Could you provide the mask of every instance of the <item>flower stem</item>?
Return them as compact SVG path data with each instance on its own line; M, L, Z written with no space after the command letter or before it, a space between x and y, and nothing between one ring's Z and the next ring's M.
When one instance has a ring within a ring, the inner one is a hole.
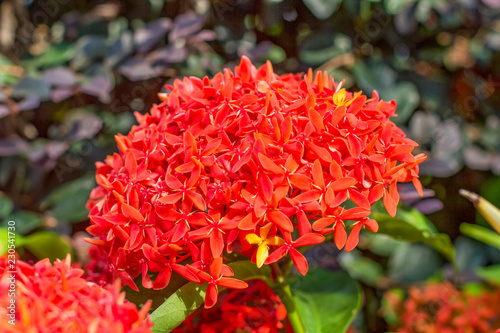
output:
M273 262L270 266L275 276L278 288L281 291L280 296L283 303L287 311L287 315L294 332L295 333L305 333L306 331L292 294L290 286L284 277L278 264Z

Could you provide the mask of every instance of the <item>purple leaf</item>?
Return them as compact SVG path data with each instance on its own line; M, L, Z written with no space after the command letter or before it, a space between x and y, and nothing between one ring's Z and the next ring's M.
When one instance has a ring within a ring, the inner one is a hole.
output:
M244 56L248 56L251 60L255 60L256 61L265 57L269 52L273 46L274 45L272 42L268 41L263 41L251 49L241 48L238 49L238 54L241 56L246 55Z
M0 141L0 156L4 156L17 155L23 153L27 151L29 147L29 145L27 141L21 138L16 137L14 138L7 138Z
M69 145L65 142L53 141L49 141L45 146L45 150L46 154L49 158L50 159L55 160L60 156L68 149Z
M156 77L161 76L164 71L163 67L157 66L158 67L153 67L150 62L146 61L142 59L132 58L125 63L119 67L119 72L130 80L135 81L145 80Z
M51 91L51 99L54 103L58 103L70 97L74 94L75 89L71 88L63 87L57 87Z
M444 206L442 202L440 200L436 199L432 198L434 199L429 199L423 200L415 204L414 207L418 210L423 214L427 215L442 210Z
M112 89L112 85L111 81L107 78L103 76L95 76L91 81L86 83L81 87L81 91L89 95L98 97L103 103L109 103L111 99L110 97L110 93Z
M10 114L10 110L7 106L0 104L0 119L5 117L9 115Z
M0 90L0 102L3 102L6 98L5 94Z
M186 38L192 35L197 32L202 28L205 23L204 17L199 16L192 12L189 12L184 14L177 16L174 22L174 26L169 36L169 41L172 42L182 38Z
M171 20L167 18L162 18L155 21L148 23L145 27L140 29L135 32L134 37L134 43L139 53L145 53L149 51L161 38L165 36L168 31L169 31L172 24Z
M41 102L39 97L35 95L30 95L18 103L17 106L19 111L27 111L35 109L39 107Z
M483 150L476 146L472 145L467 147L464 152L464 160L466 165L472 169L479 170L489 170L491 166L493 155Z
M187 55L187 49L183 47L180 48L172 45L170 45L159 49L152 52L147 56L146 60L152 63L167 63L165 64L182 62L186 59Z
M420 165L420 172L423 174L432 175L438 177L448 177L454 174L459 171L462 166L457 160L450 157L444 158L442 159L433 157L431 154L430 157Z
M66 140L70 141L74 141L82 139L89 139L94 137L99 131L102 127L102 122L101 118L96 115L92 114L86 114L80 118L73 123L71 127L66 136Z
M52 86L71 86L75 85L77 80L75 75L72 71L67 68L63 67L55 67L57 68L52 68L45 71L42 77L42 81Z
M496 8L500 7L500 0L482 0L483 3L488 6L492 8Z
M193 43L205 41L211 41L216 39L216 34L214 31L210 30L203 30L188 38L188 42L191 43Z

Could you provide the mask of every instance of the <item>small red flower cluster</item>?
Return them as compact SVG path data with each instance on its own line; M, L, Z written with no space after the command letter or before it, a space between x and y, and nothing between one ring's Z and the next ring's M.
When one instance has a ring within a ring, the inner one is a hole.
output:
M84 269L86 273L84 277L86 281L93 282L102 286L113 282L114 278L112 272L109 268L108 255L103 248L95 245L90 245L88 251L89 261L85 264Z
M410 287L408 294L408 298L404 303L394 295L388 295L388 300L396 310L401 324L397 329L398 332L413 333L466 333L470 332L483 333L491 333L500 327L500 289L492 292L486 290L476 296L466 292L461 292L448 282L439 284L432 284L422 287Z
M396 103L380 101L375 91L371 100L360 93L351 94L324 73L301 75L275 75L269 62L257 70L246 57L233 72L226 70L211 79L186 78L175 81L169 94L159 94L164 103L154 106L148 115L135 114L139 124L126 136L116 136L119 152L97 164L96 180L99 186L93 190L88 206L92 223L87 232L98 238L89 241L104 248L109 255L112 271L131 287L137 289L133 279L142 273L142 284L148 288L162 289L167 285L173 270L191 281L209 284L206 307L216 304L217 286L244 288L247 284L230 278L232 271L222 263L223 250L248 255L259 266L272 263L289 253L299 273L305 274L308 269L307 260L296 248L322 242L325 235L332 233L339 249L351 250L357 245L360 229L365 226L375 232L378 228L377 222L369 218L371 206L381 197L388 212L394 216L398 200L397 183L412 181L421 193L421 186L418 180L418 164L425 159L425 155L412 156L415 144L388 118L395 115ZM352 221L353 229L347 238L345 221ZM153 283L148 272L158 273Z
M173 330L174 333L196 333L200 332L211 333L230 333L237 332L260 333L266 333L293 332L290 326L285 324L287 313L285 308L280 299L264 281L260 280L250 280L248 289L242 290L226 290L220 294L220 301L215 307L208 309L199 309L189 316L180 326Z
M69 255L64 261L57 260L52 266L48 258L38 262L32 266L22 261L17 261L17 273L15 279L15 314L16 320L14 325L8 323L8 314L11 298L9 294L11 280L7 279L10 275L4 260L0 269L0 314L2 318L0 322L0 331L5 333L34 332L84 332L92 333L107 332L150 333L152 325L147 314L150 306L150 302L138 312L136 305L125 300L125 294L119 292L120 288L118 282L104 289L94 283L88 282L82 278L83 270L71 267L71 259Z

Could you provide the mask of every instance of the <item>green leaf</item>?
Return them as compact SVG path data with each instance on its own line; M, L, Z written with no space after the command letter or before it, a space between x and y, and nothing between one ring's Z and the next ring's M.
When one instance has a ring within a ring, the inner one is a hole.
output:
M22 245L34 255L39 259L48 258L52 261L56 259L64 259L69 252L72 256L73 254L72 248L66 241L62 239L60 235L50 232L38 232L24 238Z
M27 211L19 211L10 215L1 223L0 227L7 227L8 221L15 221L15 230L17 234L22 234L24 235L34 230L43 224L44 220L41 215L33 212Z
M13 202L12 201L8 196L2 195L0 197L0 219L4 219L5 218L10 214L12 213L14 206Z
M205 299L206 285L201 286L198 284L191 282L181 288L171 296L159 307L151 314L151 319L154 324L152 331L155 333L166 333L170 332L184 321L186 317L192 313L203 304Z
M460 272L469 271L485 265L488 262L486 246L479 242L468 237L463 236L459 236L454 242L456 253L455 259Z
M170 295L151 315L151 319L154 323L153 332L158 333L169 332L182 323L185 319L188 316L204 303L206 285L201 286L197 283L189 282L181 287ZM227 265L234 271L234 278L241 280L262 279L271 284L273 283L270 281L271 271L267 265L259 269L256 265L247 260L231 262ZM170 289L171 281L167 289ZM127 291L127 298L130 299L128 293Z
M414 0L385 0L384 2L384 6L390 15L394 15L398 13L403 9L406 4L411 3L416 1Z
M349 273L349 275L357 280L361 281L366 284L372 286L377 286L378 281L381 277L383 273L383 269L381 265L377 262L367 257L362 256L359 251L354 250L354 251L345 252L341 252L339 256L339 262L342 268Z
M292 281L291 287L298 311L301 317L307 331L316 333L345 332L361 307L362 295L360 285L347 275L342 273L336 273L323 269L311 269L306 276Z
M478 225L466 223L462 223L460 226L460 232L469 237L477 240L484 243L492 246L500 250L500 235L497 233L487 228Z
M87 220L88 212L85 206L91 191L96 185L93 174L88 174L76 180L64 184L51 192L47 199L41 204L42 209L52 209L52 216L59 221L72 223Z
M341 0L302 0L306 6L312 13L315 17L321 20L324 20L330 17L334 13L341 2Z
M416 109L420 103L420 95L415 84L411 82L407 81L403 81L398 83L387 92L381 94L382 99L388 100L393 99L396 101L397 105L396 114L399 115L392 120L398 125L404 124L410 117Z
M495 285L500 286L500 266L498 263L497 265L493 265L485 267L481 267L476 270L476 273L479 277L488 282Z
M186 285L189 281L184 278L175 272L172 272L172 277L171 275L170 281L166 288L160 290L148 289L142 286L142 278L143 277L139 276L133 280L135 282L139 290L138 292L134 290L127 286L123 286L127 296L127 300L128 300L136 304L137 306L142 307L148 299L152 301L152 305L151 309L154 310L158 308L161 305L171 296L178 290L182 287ZM155 276L151 275L153 281Z
M379 93L386 88L390 88L394 86L396 79L396 73L392 68L380 61L373 60L368 62L356 61L352 69L354 75L356 79L356 84L362 89L368 92L371 92L376 89Z
M75 54L75 48L73 44L67 43L59 43L61 44L54 45L49 48L41 54L39 56L23 61L23 65L29 67L42 68L53 67L57 66L62 65L71 59Z
M400 209L395 219L386 214L378 212L374 212L372 216L379 224L379 228L378 233L387 235L399 240L410 242L421 242L428 245L441 254L450 262L455 266L455 250L449 236L442 233L438 233L430 221L422 214L415 209L409 211L405 211Z
M388 268L388 275L391 279L399 282L410 283L426 280L430 278L441 268L443 260L433 249L425 245L417 243L404 243L397 247L399 248L389 257Z

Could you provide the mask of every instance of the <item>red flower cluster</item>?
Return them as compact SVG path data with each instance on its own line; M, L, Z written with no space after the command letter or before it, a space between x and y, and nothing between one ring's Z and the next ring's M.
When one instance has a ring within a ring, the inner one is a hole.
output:
M421 193L417 165L425 159L424 155L413 156L411 152L417 144L405 137L403 132L388 119L395 115L396 103L380 101L376 92L370 100L360 92L353 95L322 73L302 75L275 75L269 62L257 70L246 57L233 72L226 70L211 79L186 78L175 81L168 94L160 94L163 103L154 106L148 115L135 114L139 124L126 136L116 136L119 152L97 164L96 180L99 186L93 190L88 206L92 223L87 232L98 238L89 241L104 248L109 255L112 271L131 287L136 288L133 279L142 273L142 284L149 288L161 289L168 285L172 270L192 281L210 284L206 307L216 304L217 286L243 288L247 284L225 277L232 275L230 269L222 264L223 251L235 251L248 256L260 266L274 262L289 254L300 273L305 274L308 268L307 261L297 248L322 242L325 235L332 233L339 249L351 250L357 245L360 229L365 226L372 231L377 231L377 223L369 217L371 206L381 197L389 214L394 215L398 201L397 183L412 181ZM353 229L347 238L345 221L352 221ZM158 273L153 283L148 272Z
M0 331L5 333L36 332L48 332L52 333L63 332L85 332L96 333L100 332L147 333L151 332L152 325L147 315L150 303L138 311L135 305L125 300L125 294L119 292L120 288L119 284L110 285L105 289L82 278L84 272L80 269L71 267L71 259L69 255L64 261L57 260L53 265L46 258L32 266L22 261L17 261L17 269L15 293L16 297L15 325L8 323L8 306L11 300L9 296L10 282L7 278L10 274L4 261L0 270L0 315L2 319L0 323Z
M85 264L84 269L86 273L84 277L86 281L93 282L100 285L100 286L104 286L109 283L112 283L114 279L112 273L109 267L108 255L103 248L95 245L90 245L88 251L89 261Z
M449 283L427 285L423 287L411 287L408 294L408 298L404 303L394 295L390 294L386 298L396 310L401 324L395 329L399 332L414 333L467 333L471 332L482 333L491 333L500 327L500 289L493 292L487 291L475 295L457 290Z
M196 333L200 332L209 333L231 333L235 332L264 333L293 332L290 326L285 324L287 313L285 307L279 298L267 285L263 280L253 280L249 282L249 287L244 290L227 290L221 293L220 302L214 307L210 309L199 309L189 316L180 326L173 330L174 333Z

